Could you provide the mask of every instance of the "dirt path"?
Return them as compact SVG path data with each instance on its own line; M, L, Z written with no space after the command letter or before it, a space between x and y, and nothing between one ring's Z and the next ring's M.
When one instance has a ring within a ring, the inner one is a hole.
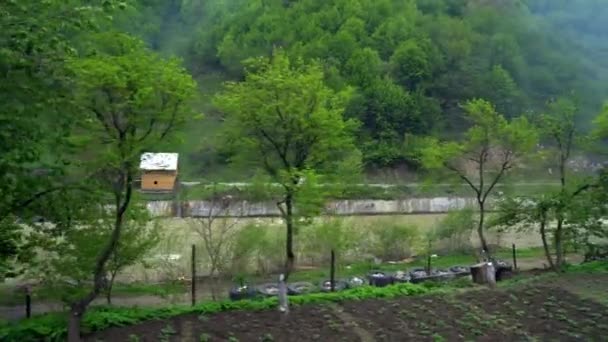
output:
M355 334L360 338L361 342L374 342L375 340L374 336L368 331L359 326L355 317L345 311L344 312L344 308L338 305L329 305L335 315L340 319L341 319L343 323L346 327L350 327Z
M595 301L604 305L608 306L608 275L591 275L586 274L582 275L569 275L559 279L553 284L560 287L573 294L583 298Z

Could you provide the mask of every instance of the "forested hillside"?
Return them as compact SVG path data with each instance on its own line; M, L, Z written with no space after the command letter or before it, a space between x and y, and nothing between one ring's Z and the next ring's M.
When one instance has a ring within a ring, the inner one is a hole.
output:
M459 103L477 97L492 101L499 111L509 117L537 111L549 100L562 95L574 96L589 118L597 112L607 91L608 45L602 38L608 18L608 0L559 1L469 0L293 0L173 0L167 1L141 0L137 6L124 12L124 28L143 37L155 49L182 57L204 90L201 109L206 113L206 120L195 125L197 132L185 132L185 143L181 148L192 171L222 167L228 154L213 139L221 114L209 105L209 96L220 88L221 81L242 79L244 70L242 62L250 57L270 55L275 48L285 49L291 58L320 59L325 69L327 84L336 90L352 87L354 92L345 116L360 120L359 146L367 166L388 167L411 161L408 135L457 134L464 126Z
M182 152L182 169L184 178L242 179L245 175L240 171L229 173L226 168L231 152L218 140L223 114L212 105L211 99L222 87L223 81L244 79L243 61L253 57L270 55L274 49L284 49L291 59L320 60L324 69L326 85L337 91L350 89L352 93L344 116L360 121L356 140L367 168L389 168L405 164L416 167L413 156L417 136L434 135L455 136L467 126L460 105L471 98L484 98L496 105L498 111L508 117L539 112L549 100L566 95L578 100L583 118L591 118L598 112L608 93L608 43L604 38L608 32L608 0L238 0L132 0L121 10L114 13L113 27L140 36L150 47L166 56L179 56L199 84L198 109L205 119L192 121L181 133L181 142L160 148ZM584 127L589 125L589 119L579 122Z
M212 139L221 114L209 106L208 96L219 88L220 81L242 79L243 61L253 56L268 55L276 48L284 48L291 57L321 60L325 69L327 85L337 90L352 86L354 93L345 115L360 120L359 145L368 166L392 166L409 160L408 135L457 134L464 125L459 104L468 99L479 97L492 101L499 111L509 117L537 111L550 99L567 94L576 97L588 118L597 113L607 89L608 44L602 37L608 21L608 0L555 1L551 0L301 0L169 0L142 0L137 7L124 11L124 28L144 37L152 47L166 54L176 54L184 59L206 93L202 100L206 121L196 125L198 133L186 133L187 146L181 147L192 167L209 170L212 165L221 167L226 157ZM206 134L201 138L200 126Z

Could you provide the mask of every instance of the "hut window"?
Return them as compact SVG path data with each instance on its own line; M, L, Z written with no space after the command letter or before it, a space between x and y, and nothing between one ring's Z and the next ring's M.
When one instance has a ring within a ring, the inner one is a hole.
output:
M158 181L154 181L154 185L157 185L158 183Z

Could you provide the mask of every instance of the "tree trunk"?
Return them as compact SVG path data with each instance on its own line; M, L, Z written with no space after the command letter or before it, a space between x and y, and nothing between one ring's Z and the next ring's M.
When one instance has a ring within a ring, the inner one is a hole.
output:
M430 276L432 267L431 266L431 255L432 243L431 239L428 240L427 253L427 261L426 270L427 276Z
M556 259L555 266L559 272L563 266L563 223L564 219L559 214L555 234L555 241Z
M485 209L485 203L482 201L478 201L479 207L479 219L477 231L481 244L482 248L486 253L490 258L490 251L486 240L484 235L484 231Z
M85 313L88 306L99 294L102 291L105 284L104 278L106 265L112 254L115 250L120 238L122 228L125 214L130 204L132 195L132 176L130 172L126 174L126 181L124 184L125 195L123 200L121 192L115 192L116 205L116 213L113 231L108 242L97 259L93 273L93 289L79 301L72 304L68 324L68 342L73 342L80 341L80 324L82 317Z
M335 292L335 253L333 249L331 251L330 276L330 278L331 292Z
M80 324L84 313L86 308L82 303L78 303L71 306L69 319L68 326L68 342L77 342L81 341L80 332Z
M107 289L106 294L107 304L111 305L112 304L111 300L112 296L113 283L114 283L117 272L111 272L110 279L107 285Z
M286 256L287 256L285 268L285 273L284 278L286 282L289 276L293 270L295 262L295 255L293 251L293 235L294 231L293 212L293 194L289 193L285 198L286 212L285 218L286 222L287 233L286 242Z
M218 296L220 285L220 279L216 276L212 276L211 281L211 292L212 300L214 301L218 300ZM241 283L240 286L243 286Z
M551 269L556 270L555 265L552 258L547 241L546 232L546 217L543 215L541 222L540 230L543 246L547 260Z
M563 238L563 225L564 219L563 214L563 210L565 207L565 201L563 195L560 199L559 205L556 211L557 220L557 224L554 238L555 240L556 261L555 266L558 272L563 268L563 246L562 242ZM562 195L566 193L566 165L570 150L570 143L565 147L567 148L566 153L562 151L560 159L560 179Z

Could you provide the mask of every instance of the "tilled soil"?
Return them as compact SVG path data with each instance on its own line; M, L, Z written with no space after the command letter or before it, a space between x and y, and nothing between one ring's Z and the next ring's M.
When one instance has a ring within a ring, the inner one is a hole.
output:
M145 322L134 326L108 329L88 337L87 341L365 341L524 341L528 340L551 341L606 341L608 334L608 307L588 297L583 298L573 293L572 288L585 288L587 282L606 285L593 288L608 297L608 276L594 276L546 285L528 285L508 290L476 290L454 295L440 294L418 297L405 297L400 299L355 301L340 304L293 307L287 318L277 311L251 312L228 312L205 317L190 315L179 316L170 320Z
M328 341L331 336L331 341L355 341L359 340L357 335L334 314L330 306L308 305L292 309L286 318L280 311L270 311L252 312L238 311L222 313L208 316L186 315L177 317L170 320L152 321L137 325L128 327L110 329L90 337L88 341L129 341L136 340L141 342L156 341L290 341ZM137 340L129 335L138 336Z

